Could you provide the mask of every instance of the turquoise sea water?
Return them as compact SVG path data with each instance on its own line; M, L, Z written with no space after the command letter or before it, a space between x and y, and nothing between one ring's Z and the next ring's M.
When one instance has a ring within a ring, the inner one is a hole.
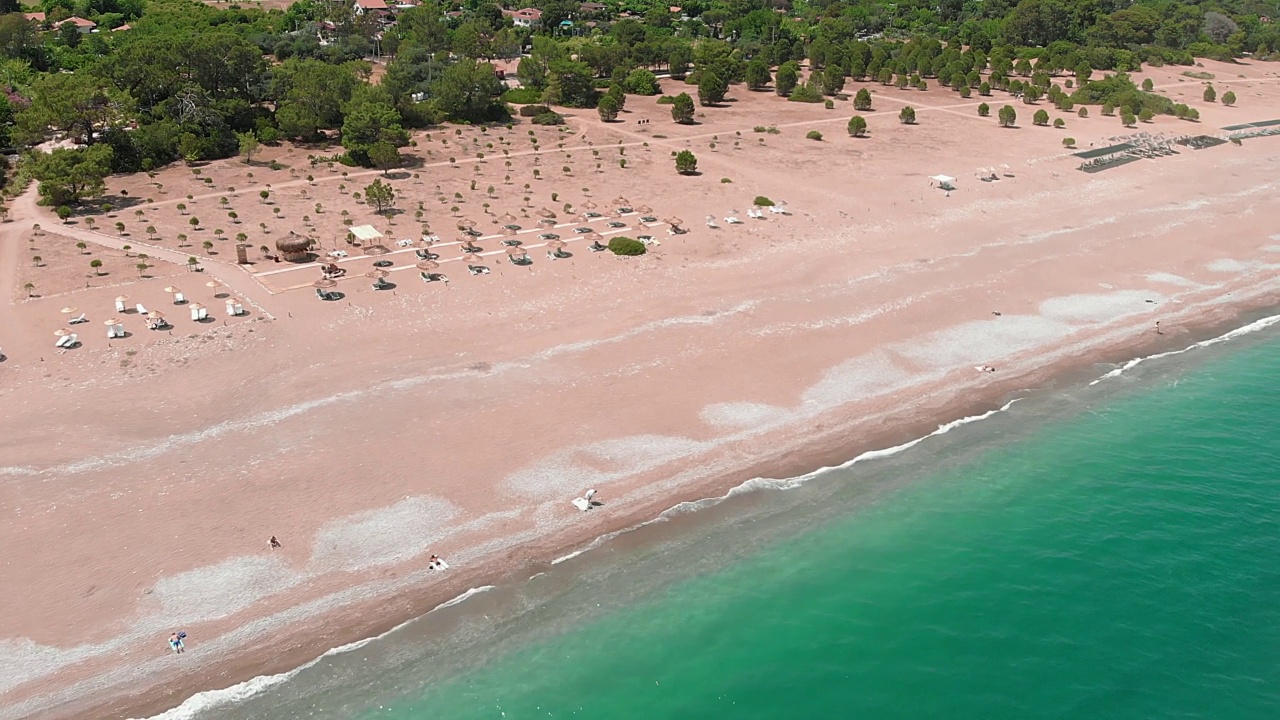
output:
M752 493L634 534L561 565L521 587L485 593L351 653L338 654L241 704L209 710L208 718L524 719L529 718L1203 718L1280 718L1280 338L1270 332L1146 364L1094 386L1050 389L1002 414L928 441L894 458L832 471L793 491Z

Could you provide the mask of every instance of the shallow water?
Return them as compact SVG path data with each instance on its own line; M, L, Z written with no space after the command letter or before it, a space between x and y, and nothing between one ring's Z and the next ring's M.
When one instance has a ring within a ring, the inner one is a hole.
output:
M885 717L1082 718L1280 718L1280 338L1273 330L1142 365L1092 386L1043 391L992 418L926 441L900 455L830 471L793 490L756 492L622 536L525 583L483 593L352 651L333 655L246 700L181 716L232 718L696 718Z

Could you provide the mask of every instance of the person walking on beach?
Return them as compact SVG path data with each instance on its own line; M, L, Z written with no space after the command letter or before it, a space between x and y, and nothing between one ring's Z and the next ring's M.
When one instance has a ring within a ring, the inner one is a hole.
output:
M1160 321L1156 321L1155 324L1155 331L1157 335L1163 335L1162 331L1160 327Z
M181 654L185 651L184 644L185 632L174 632L169 639L169 645L175 654Z
M274 535L270 537L269 544L272 550L278 549L282 548L282 545Z

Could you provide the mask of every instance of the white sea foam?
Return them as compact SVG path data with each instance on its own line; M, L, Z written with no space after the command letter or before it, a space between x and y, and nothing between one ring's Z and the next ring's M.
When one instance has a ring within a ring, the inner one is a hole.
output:
M330 649L303 665L283 673L265 676L259 676L226 688L201 692L188 698L179 706L150 717L146 720L190 720L203 712L245 700L270 688L288 681L307 669L316 665L324 659L356 650L396 632L420 618L413 618L381 634ZM492 590L493 586L487 585L469 589L463 593L437 606L430 612L454 606L478 594Z
M884 394L903 387L913 379L909 373L896 365L888 356L881 352L873 352L843 362L827 370L820 380L806 390L802 397L803 405L810 409L828 409L852 402Z
M946 370L986 363L995 358L1007 357L1036 350L1071 333L1075 329L1067 323L1037 316L1021 315L1007 315L1002 317L965 323L927 334L899 349L900 354L930 369Z
M793 414L786 408L768 404L747 402L734 402L732 403L717 403L705 406L700 414L702 421L709 425L721 429L735 430L749 428L757 428L785 423Z
M1153 282L1198 289L1206 287L1206 286L1181 276L1169 273L1158 272L1145 275L1144 278L1149 281Z
M1120 376L1125 372L1147 361L1182 354L1200 348L1212 346L1245 335L1260 331L1280 322L1280 315L1266 317L1239 328L1234 329L1220 336L1195 343L1184 348L1155 354L1130 360L1122 365L1111 370L1089 383L1091 387L1102 381Z
M1260 268L1262 264L1254 261L1244 261L1227 258L1212 261L1206 266L1210 271L1226 273L1243 273Z
M602 485L659 467L664 464L698 453L710 447L708 443L681 437L653 435L637 435L599 441L588 445L561 449L508 477L505 482L506 486L522 494L537 496L563 496L567 493L576 493L596 485Z
M257 555L238 557L162 578L155 585L153 597L160 602L162 610L171 624L179 626L217 619L231 615L270 595L283 591L301 582L302 576L292 570L284 559L278 556Z

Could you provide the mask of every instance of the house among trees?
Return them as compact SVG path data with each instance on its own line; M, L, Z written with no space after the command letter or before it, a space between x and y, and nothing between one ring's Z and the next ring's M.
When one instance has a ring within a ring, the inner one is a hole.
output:
M24 18L27 20L42 24L46 21L46 14L43 12L33 12L29 13L24 13Z
M59 28L69 23L74 25L80 33L85 34L93 32L98 23L82 18L74 16L58 24Z
M580 12L585 15L590 14L603 13L606 9L606 5L598 2L583 2L579 8Z
M390 14L390 10L385 0L355 0L353 11L358 16L368 15L377 16L386 16Z
M514 25L519 27L530 28L537 27L540 23L543 12L535 8L524 8L515 11L503 10L502 14L507 17L511 18Z

